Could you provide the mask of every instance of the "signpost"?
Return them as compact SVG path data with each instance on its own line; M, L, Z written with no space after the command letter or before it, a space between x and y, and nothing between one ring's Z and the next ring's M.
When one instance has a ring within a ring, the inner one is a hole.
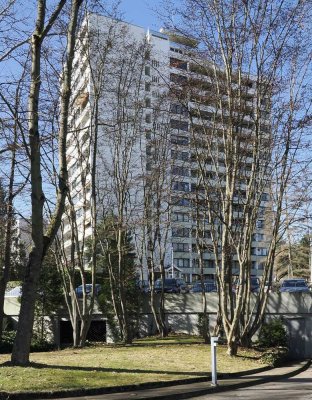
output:
M215 336L211 336L211 385L213 386L217 386L217 365L216 354L216 350L218 339L219 338Z

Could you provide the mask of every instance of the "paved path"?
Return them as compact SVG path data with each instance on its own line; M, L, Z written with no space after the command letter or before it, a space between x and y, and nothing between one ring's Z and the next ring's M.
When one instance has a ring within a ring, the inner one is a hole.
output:
M159 388L138 390L120 393L116 393L97 395L88 395L80 397L68 397L67 400L128 400L133 399L137 400L150 399L176 400L185 399L207 399L211 400L216 399L233 399L237 398L248 399L264 399L269 400L274 399L302 399L297 397L299 387L302 391L303 396L307 395L310 397L301 397L304 399L312 399L312 367L293 378L283 378L283 381L263 384L264 380L277 381L284 376L289 375L296 374L300 368L304 368L307 364L306 362L292 364L279 368L250 375L228 379L218 380L219 388L224 391L219 393L214 392L209 382L203 382ZM287 388L290 392L284 393L279 397L271 397L271 394L278 395L283 388ZM234 387L246 387L243 389L238 389L234 390ZM292 389L296 381L296 389ZM250 385L259 385L251 388ZM265 392L271 390L270 394ZM262 389L259 389L260 382ZM54 400L61 398L55 397ZM224 392L229 389L230 391Z
M229 400L235 399L250 400L264 400L262 399L271 400L312 400L312 366L309 369L291 378L281 380L276 382L272 382L246 388L219 393L206 395L202 396L192 397L193 400L222 400L220 399Z

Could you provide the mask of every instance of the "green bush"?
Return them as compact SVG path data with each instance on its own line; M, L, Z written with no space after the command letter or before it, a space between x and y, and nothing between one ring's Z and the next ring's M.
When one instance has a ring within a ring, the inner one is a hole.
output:
M275 319L267 323L263 324L259 334L259 346L264 348L277 347L279 346L284 347L288 347L288 339L286 330L281 319Z
M288 354L288 348L286 347L277 347L279 348L271 349L262 354L261 358L261 362L268 365L272 367L277 367L281 365L287 360Z
M15 339L16 333L16 331L4 331L3 333L2 340L0 343L0 353L2 354L6 353L10 353L12 352L13 344Z
M200 336L205 337L205 336L209 336L209 315L204 316L204 313L198 313L198 321L197 328Z
M54 344L43 339L34 337L32 340L31 345L31 349L30 347L31 352L41 352L50 351L56 348Z
M13 352L12 351L14 342L16 334L16 331L4 331L3 333L2 340L0 343L0 354L4 354ZM37 339L35 336L32 340L31 345L31 352L41 352L53 350L55 347L55 345L45 340Z

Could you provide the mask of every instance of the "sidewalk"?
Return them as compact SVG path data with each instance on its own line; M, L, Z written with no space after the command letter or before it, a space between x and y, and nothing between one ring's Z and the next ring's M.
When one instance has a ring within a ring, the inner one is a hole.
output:
M212 387L209 381L201 382L154 388L148 388L129 391L125 391L116 393L98 394L82 395L77 393L77 397L66 397L67 400L125 400L134 399L138 400L149 399L149 400L158 399L169 400L186 399L219 391L223 391L241 388L281 379L293 376L307 369L310 365L310 360L308 361L296 362L280 367L252 374L220 379L217 387ZM59 394L59 398L51 393L49 397L45 396L40 398L60 399L65 397ZM21 399L28 397L18 397ZM36 396L37 399L41 397Z

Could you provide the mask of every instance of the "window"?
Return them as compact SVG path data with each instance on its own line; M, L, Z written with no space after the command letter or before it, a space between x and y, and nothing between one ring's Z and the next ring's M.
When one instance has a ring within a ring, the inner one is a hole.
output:
M188 207L191 206L191 202L190 200L185 198L181 198L173 197L172 200L172 204L176 206Z
M145 91L149 91L148 92L151 90L151 86L150 82L145 82Z
M170 51L175 52L181 54L183 54L183 51L179 49L171 47L170 46Z
M257 220L256 225L257 228L260 229L264 228L264 220Z
M185 136L175 135L172 134L171 137L171 144L184 145L188 145L189 143L189 138Z
M172 237L189 237L190 233L190 229L188 228L177 227L173 227L172 230Z
M251 250L251 254L253 255L262 256L266 256L268 254L268 250L267 248L257 247L252 247Z
M196 231L196 229L193 229L192 232L192 237L195 238L198 236L200 238L206 238L210 239L211 237L211 231L209 230L199 230L199 232Z
M204 267L207 268L215 268L215 261L213 260L204 260Z
M158 82L160 81L158 76L152 76L152 82L156 83L160 83Z
M150 98L146 98L145 101L145 107L146 107L150 108L151 106L151 99Z
M151 114L146 114L145 118L145 122L147 123L151 123L152 122L151 119Z
M190 264L190 260L185 258L174 258L174 265L181 268L189 268Z
M201 193L205 193L205 187L203 185L195 184L197 183L192 183L191 186L191 191L194 192Z
M152 60L152 66L155 67L159 67L160 64L159 61L155 60Z
M261 198L262 201L269 201L269 194L267 193L262 193Z
M150 76L150 66L145 66L145 74L146 76Z
M174 58L170 58L170 66L173 67L178 68L183 70L187 70L187 62Z
M187 77L185 76L172 73L170 75L170 81L178 84L182 84L187 82Z
M209 253L213 253L214 249L212 244L201 244L199 248L200 248L202 252L206 254ZM192 252L197 252L198 250L198 245L194 244L192 244Z
M172 221L184 222L188 222L189 220L189 215L186 213L173 213L172 216Z
M203 264L204 268L215 268L215 261L213 260L203 260ZM199 261L197 258L195 261L194 259L195 267L199 268Z
M172 129L178 129L184 131L188 131L188 123L187 121L183 121L171 119L170 121L170 125Z
M212 116L213 116L212 112L201 110L193 108L191 109L190 110L190 114L195 117L206 120L212 120ZM200 126L199 128L201 128Z
M172 189L176 191L180 191L187 192L189 191L189 183L187 182L176 181L172 183Z
M254 235L253 233L252 240L255 241L263 241L264 239L265 238L263 233L255 233Z
M189 153L187 152L185 152L173 150L171 152L171 158L177 160L188 161L189 159Z
M188 116L188 109L184 106L180 104L171 104L170 107L170 112L174 114L178 114L186 116Z
M185 167L179 166L173 166L172 169L172 174L174 175L185 176L189 176L189 169Z
M189 250L189 244L187 243L172 243L172 245L173 251L180 252L188 252Z
M233 207L233 211L236 212L243 212L244 208L244 206L240 204L234 204Z

